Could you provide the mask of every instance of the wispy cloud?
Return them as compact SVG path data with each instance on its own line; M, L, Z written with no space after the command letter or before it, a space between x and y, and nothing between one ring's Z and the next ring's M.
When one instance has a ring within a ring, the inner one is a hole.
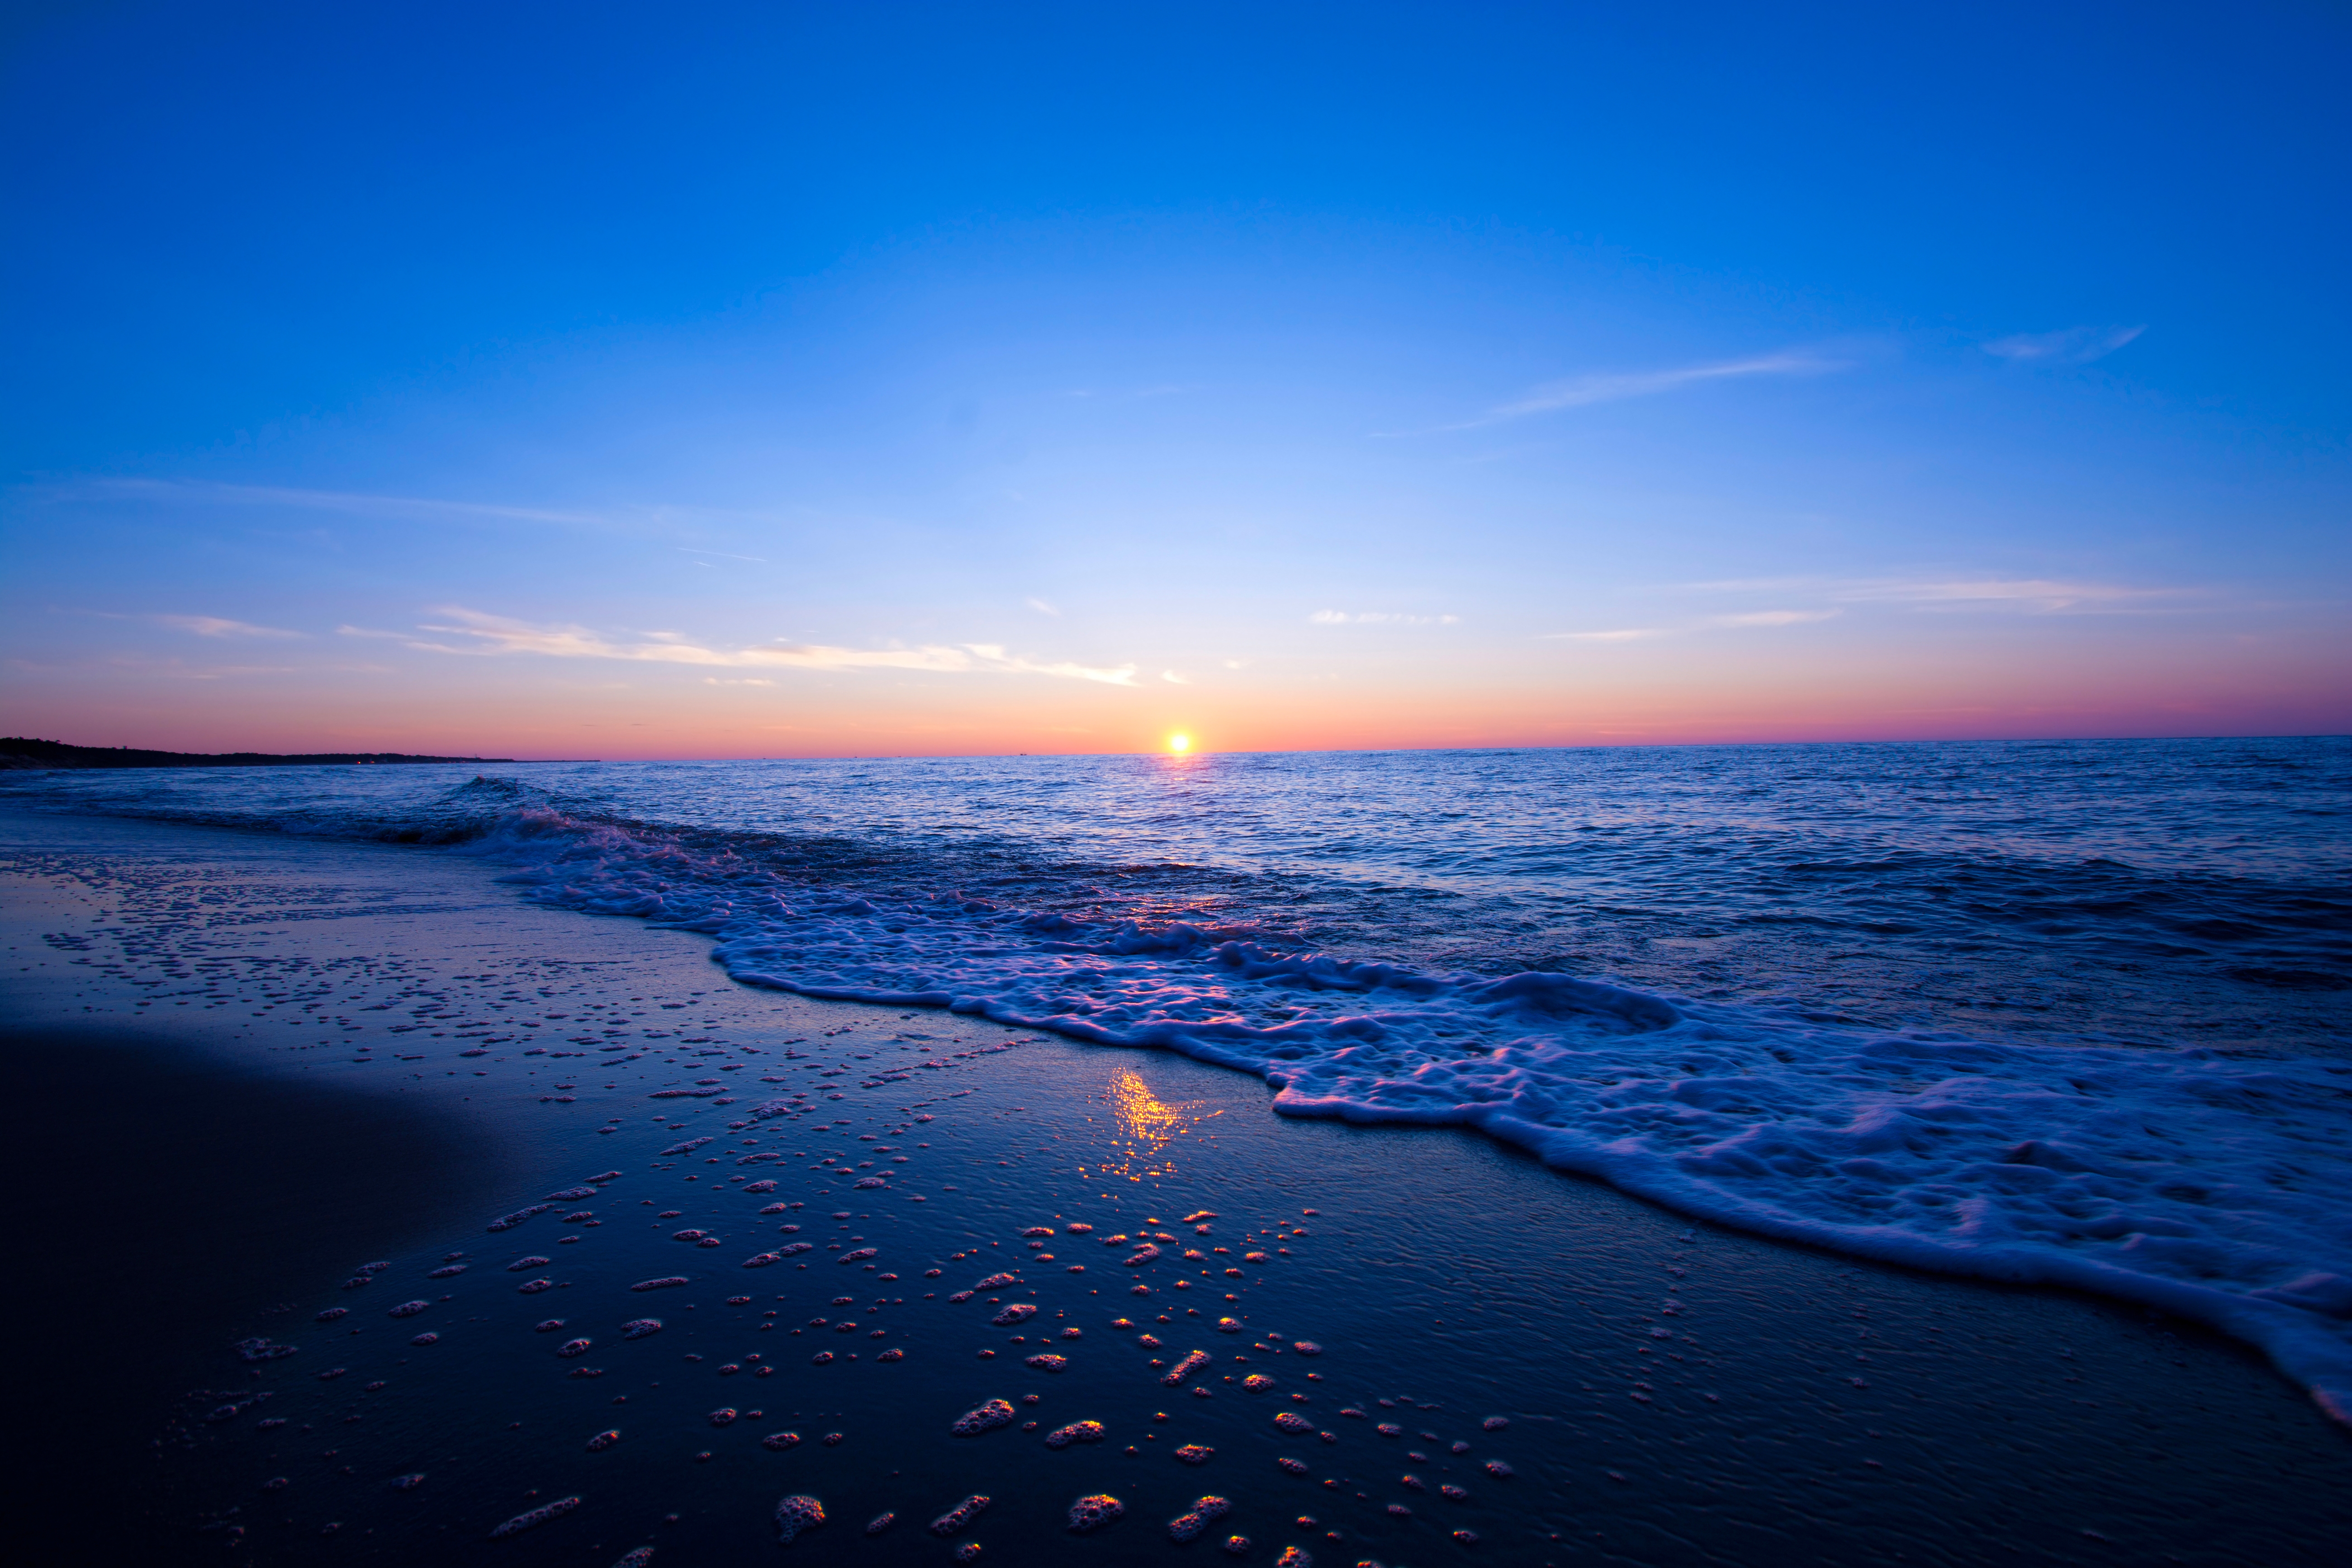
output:
M1709 625L1726 627L1777 627L1822 621L1842 614L1840 610L1832 608L1813 610L1771 610L1711 616Z
M1190 679L1173 670L1162 670L1161 675L1162 680L1169 683L1181 685L1188 685L1192 683Z
M1445 426L1449 430L1470 429L1551 412L1661 394L1709 382L1763 376L1815 375L1849 368L1849 362L1832 360L1810 353L1793 352L1655 371L1591 374L1541 384L1517 400L1497 405L1474 419Z
M1983 344L1986 353L2014 362L2076 365L2091 363L2128 344L2145 332L2145 325L2125 326L2079 326L2044 333L2010 335Z
M1041 661L1010 654L1001 645L983 644L870 649L781 642L729 649L703 647L675 632L638 633L642 640L622 641L578 626L541 626L458 607L438 611L441 619L418 628L426 634L465 639L455 644L347 626L343 634L357 637L394 636L418 650L457 655L528 655L733 668L777 668L835 671L891 669L958 674L1033 675L1128 686L1135 685L1135 665L1099 668L1069 662Z
M1326 609L1314 612L1308 617L1310 624L1329 626L1349 625L1431 626L1459 624L1460 616L1450 614L1432 616L1379 612L1350 612Z
M603 526L610 520L594 514L463 500L201 481L142 479L110 479L92 481L85 488L92 492L135 496L163 502L258 505L327 510L388 518L448 517L532 521Z
M2084 581L1984 576L1845 579L1787 578L1701 583L1688 585L1696 590L1811 595L1835 603L1906 605L1924 609L2001 609L2051 613L2090 613L2158 608L2167 602L2195 596L2192 590L2145 587Z
M101 618L140 621L214 638L300 639L306 634L218 616L168 614L132 614L96 611L90 613Z
M1816 610L1773 610L1719 616L1683 626L1541 634L1538 640L1571 640L1595 642L1622 642L1687 634L1710 629L1769 629L1811 623L1832 618L1843 612L1833 608Z
M689 547L678 546L674 548L683 552L699 556L705 555L755 563L768 563L767 558L757 557Z
M1041 614L1058 618L1062 613L1059 609L1048 602L1037 597L1031 597L1024 600L1025 605L1030 608Z

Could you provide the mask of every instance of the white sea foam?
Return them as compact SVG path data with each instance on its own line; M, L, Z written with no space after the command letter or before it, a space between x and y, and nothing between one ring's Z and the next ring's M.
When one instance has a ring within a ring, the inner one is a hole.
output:
M887 904L793 886L740 858L524 809L474 847L522 867L510 877L541 903L636 917L714 936L716 958L737 981L821 997L938 1007L1108 1044L1162 1047L1264 1076L1282 1114L1471 1126L1693 1216L1889 1261L1996 1279L2069 1285L2147 1303L2205 1321L2261 1346L2340 1420L2352 1418L2352 1065L2212 1050L1988 1043L1938 1032L1889 1033L1822 1026L1760 1010L1665 997L1551 973L1451 977L1266 949L1243 931L1087 922L961 898Z

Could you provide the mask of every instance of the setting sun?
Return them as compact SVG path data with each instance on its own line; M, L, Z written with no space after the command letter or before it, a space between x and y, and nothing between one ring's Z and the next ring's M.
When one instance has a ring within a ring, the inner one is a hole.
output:
M1168 738L1168 750L1172 753L1181 754L1186 752L1191 749L1192 740L1189 735L1181 733L1174 733Z

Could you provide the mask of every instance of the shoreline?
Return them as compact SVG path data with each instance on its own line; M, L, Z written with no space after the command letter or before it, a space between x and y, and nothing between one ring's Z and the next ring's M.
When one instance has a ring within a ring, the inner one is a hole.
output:
M901 1278L898 1306L861 1306L907 1350L905 1368L768 1356L779 1375L760 1385L677 1359L691 1331L731 1356L799 1336L691 1288L695 1317L641 1346L596 1343L607 1379L571 1380L497 1268L459 1277L438 1368L394 1344L366 1352L388 1384L337 1464L426 1426L450 1435L416 1498L491 1525L520 1487L568 1485L590 1504L542 1538L621 1552L620 1514L701 1553L762 1549L765 1513L783 1489L824 1490L839 1517L826 1551L848 1550L869 1500L914 1520L974 1489L1001 1500L979 1531L995 1551L1051 1560L1081 1552L1057 1520L1080 1476L1129 1501L1114 1550L1136 1551L1186 1489L1231 1492L1262 1555L1290 1539L1339 1555L1445 1561L1444 1503L1398 1489L1396 1470L1465 1464L1434 1448L1424 1466L1335 1410L1416 1393L1430 1429L1509 1458L1512 1481L1473 1475L1458 1517L1518 1561L1672 1560L1795 1529L1822 1561L1974 1561L2014 1543L2064 1557L2095 1531L2150 1560L2319 1562L2327 1534L2352 1522L2352 1447L2247 1351L2194 1329L2068 1293L1932 1277L1694 1225L1479 1137L1272 1117L1262 1082L1169 1054L1029 1037L964 1017L803 1000L729 986L698 938L526 906L476 864L386 847L323 845L198 829L47 818L0 827L38 846L48 880L6 878L9 944L140 925L140 900L157 911L129 981L93 976L106 940L11 954L6 1017L18 1027L149 1002L147 1028L272 1080L318 1083L464 1116L523 1172L624 1172L596 1212L621 1226L562 1232L551 1213L514 1234L570 1268L570 1295L641 1311L625 1283L704 1257L630 1213L734 1173L774 1180L810 1236L864 1237ZM522 994L526 973L581 1010L631 1004L633 1050L675 1001L740 1069L793 1078L814 1110L740 1131L776 1157L741 1172L659 1154L751 1104L645 1098L687 1074L581 1076L569 1104L519 1036L479 1059L360 995ZM1281 1222L1308 1231L1240 1281L1175 1279L1167 1258L1131 1273L1096 1251L1084 1276L1036 1276L1037 1300L1083 1331L1066 1373L1022 1373L1006 1335L916 1290L924 1266L961 1272L950 1253L1020 1253L1024 1225L1086 1219L1104 1231L1215 1208L1220 1246ZM1276 1436L1245 1394L1172 1401L1108 1317L1148 1300L1181 1327L1227 1292L1249 1338L1180 1347L1248 1352L1268 1329L1324 1344L1312 1385L1297 1356L1252 1355L1340 1441L1288 1452L1348 1481L1339 1494L1249 1456ZM309 1562L320 1524L341 1522L336 1554L425 1550L424 1505L308 1459L286 1498L297 1525L254 1531L256 1561ZM1091 1414L1125 1441L1044 1459L943 1436L961 1400L1029 1390L1058 1421ZM257 1503L248 1420L205 1426L164 1489L183 1530L205 1504ZM281 981L296 960L336 977L339 1026L229 982L137 987L163 965L227 964L240 943ZM396 1281L453 1248L493 1263L486 1221L541 1195L537 1175L499 1178L457 1222L423 1217L417 1241L379 1248ZM823 1317L839 1269L740 1271L753 1201L719 1190L701 1195L729 1242L713 1286L748 1280ZM703 1414L757 1387L849 1436L774 1455L744 1426L714 1430ZM195 1380L241 1377L278 1391L279 1409L341 1410L348 1383L316 1384L317 1330L257 1379L215 1346ZM893 1142L912 1162L871 1197L814 1167L919 1116L933 1118ZM954 1057L913 1086L855 1087L886 1053L947 1050ZM350 1300L336 1284L359 1256L282 1289L298 1321ZM622 1446L591 1462L578 1447L616 1380L628 1390ZM1201 1472L1171 1465L1155 1432L1199 1435L1217 1454ZM937 1553L904 1523L861 1551ZM1347 1539L1327 1546L1286 1522L1302 1503ZM143 1137L129 1106L93 1112L115 1139ZM471 1562L469 1525L428 1548ZM1479 1434L1489 1408L1511 1421L1507 1438Z

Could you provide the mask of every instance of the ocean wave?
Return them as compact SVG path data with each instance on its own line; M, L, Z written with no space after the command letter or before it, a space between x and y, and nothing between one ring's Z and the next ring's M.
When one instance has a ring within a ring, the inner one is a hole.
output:
M2352 1421L2352 1064L2253 1051L1990 1042L1943 1030L1880 1031L1815 1022L1792 1011L1645 992L1558 973L1451 974L1286 949L1263 927L1182 921L1092 920L981 898L870 896L787 878L740 839L674 834L521 804L480 827L463 849L506 864L504 878L538 903L709 934L715 960L738 982L819 997L948 1009L1108 1045L1160 1047L1259 1075L1277 1088L1276 1112L1358 1121L1465 1124L1685 1214L1872 1258L1984 1279L2082 1288L2196 1318L2260 1347L2338 1419Z

